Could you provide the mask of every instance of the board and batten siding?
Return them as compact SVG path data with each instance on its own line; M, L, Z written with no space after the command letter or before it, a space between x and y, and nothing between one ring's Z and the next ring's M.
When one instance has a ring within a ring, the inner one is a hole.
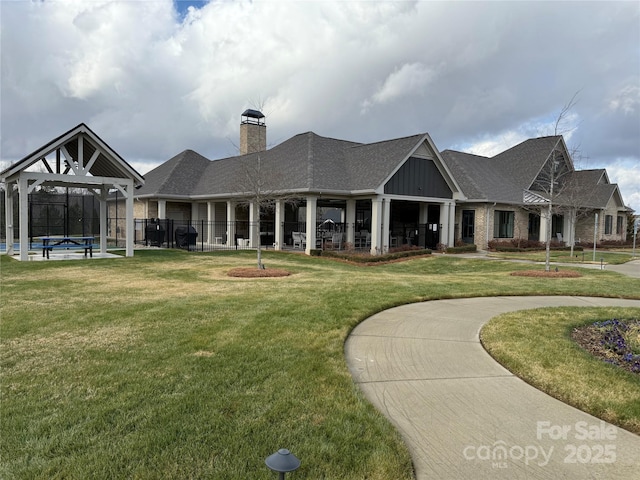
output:
M386 194L391 194L411 196L416 196L451 199L453 194L447 183L436 166L433 160L414 157L410 157L386 184L384 190Z

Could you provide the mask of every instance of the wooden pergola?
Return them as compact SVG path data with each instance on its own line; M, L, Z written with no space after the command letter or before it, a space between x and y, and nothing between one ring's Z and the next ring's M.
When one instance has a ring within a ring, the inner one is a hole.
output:
M100 253L106 253L107 245L107 200L110 190L118 190L126 200L126 256L133 256L134 236L134 189L144 184L144 178L86 125L82 123L32 153L0 173L0 180L5 183L6 229L7 255L13 255L15 242L13 221L14 213L13 190L17 187L19 202L19 260L28 260L29 230L29 215L28 196L39 186L86 188L99 200L100 232Z

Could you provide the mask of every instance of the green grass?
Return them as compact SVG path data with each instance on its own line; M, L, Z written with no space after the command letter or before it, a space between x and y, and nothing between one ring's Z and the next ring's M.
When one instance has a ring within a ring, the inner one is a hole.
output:
M274 252L263 252L266 268L285 268L294 275L271 279L241 279L225 276L230 268L255 265L255 252L190 253L179 251L136 251L134 258L46 262L20 262L1 256L0 349L1 386L0 479L89 478L182 478L273 479L273 473L264 466L264 458L280 448L289 448L303 463L291 478L372 479L412 479L411 461L407 449L390 423L366 401L350 378L343 355L344 342L353 327L372 314L392 306L431 299L477 296L559 294L640 298L640 281L606 271L585 270L580 279L550 279L511 277L509 272L529 266L441 256L371 267L356 266L320 258Z
M532 385L569 404L635 433L640 435L640 376L595 358L579 346L570 337L572 330L577 327L615 318L639 318L640 308L548 308L536 310L534 315L530 310L504 314L494 318L484 326L481 332L482 343L489 353L509 370Z
M550 251L550 261L561 263L593 263L593 250L586 249L583 251L575 251L572 257L571 251L557 250ZM631 249L621 250L596 250L595 263L600 264L600 263L617 265L625 263L634 259ZM538 262L546 262L546 254L544 250L529 252L493 252L489 255L494 258L526 260Z

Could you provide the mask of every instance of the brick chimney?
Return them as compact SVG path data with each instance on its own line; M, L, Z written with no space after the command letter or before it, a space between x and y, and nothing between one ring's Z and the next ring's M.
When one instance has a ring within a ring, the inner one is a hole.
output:
M240 129L240 154L242 155L250 153L254 153L266 150L266 126L264 122L265 117L260 111L248 109L242 113Z

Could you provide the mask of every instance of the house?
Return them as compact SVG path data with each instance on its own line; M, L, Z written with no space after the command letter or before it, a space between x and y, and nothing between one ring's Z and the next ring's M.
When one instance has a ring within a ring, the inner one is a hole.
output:
M336 229L341 233L344 243L367 248L373 253L385 252L391 247L408 244L434 248L441 242L450 245L454 243L454 218L456 201L463 199L460 188L428 134L422 134L380 142L365 144L323 137L311 132L299 134L270 149L266 150L266 127L260 112L249 110L244 112L241 127L241 156L211 161L190 150L180 153L147 174L145 186L135 193L145 218L170 218L193 221L205 220L214 231L201 233L217 243L234 246L240 236L247 246L255 246L259 241L280 248L294 245L294 232L304 232L306 252L322 246L327 237L320 226L330 220L332 240ZM246 205L245 200L252 189L240 186L246 179L246 170L260 165L262 190L297 198L298 202L276 201L272 211L259 212L255 204ZM261 232L246 226L256 224L261 214ZM263 224L271 226L264 231Z
M457 241L476 244L483 250L491 240L520 238L545 241L548 229L553 238L568 242L592 239L596 227L598 239L626 239L626 210L617 185L610 183L604 170L576 171L570 154L561 135L531 139L490 158L449 150L439 151L427 133L366 144L323 137L311 132L301 133L270 149L266 149L266 128L263 115L254 109L242 113L240 128L240 155L211 161L190 149L180 153L147 174L145 185L136 192L136 217L170 219L202 224L204 241L225 246L255 246L259 243L277 248L302 247L307 251L324 246L327 222L341 233L344 243L370 250L374 255L405 244L433 248L453 245ZM251 199L258 179L262 193L282 195L269 210L261 211ZM249 170L254 170L254 179L246 179Z
M41 185L82 187L100 200L100 242L125 240L128 254L132 254L133 242L148 242L152 236L157 245L174 238L174 229L163 232L161 221L195 230L199 243L216 248L252 248L262 245L277 249L296 248L305 250L352 247L376 254L404 246L416 246L434 249L464 241L485 249L492 240L525 239L543 241L548 237L567 243L626 239L628 209L624 205L618 186L610 183L605 170L577 170L561 135L529 139L491 158L451 150L439 151L427 133L366 144L324 137L311 132L298 134L267 150L265 116L254 110L245 110L240 119L240 156L211 160L191 150L184 150L142 177L83 123L1 172L5 185L7 237L13 238L13 197L18 190L20 243L27 244L28 232L33 233L27 207L27 196Z
M447 150L442 152L442 157L461 187L465 198L456 204L456 223L460 225L459 239L466 243L474 243L484 249L491 240L524 239L545 242L549 229L551 238L567 244L593 241L595 236L598 242L605 240L626 240L626 225L628 208L624 204L618 186L610 183L605 170L575 170L572 159L562 136L550 136L527 140L491 158Z

